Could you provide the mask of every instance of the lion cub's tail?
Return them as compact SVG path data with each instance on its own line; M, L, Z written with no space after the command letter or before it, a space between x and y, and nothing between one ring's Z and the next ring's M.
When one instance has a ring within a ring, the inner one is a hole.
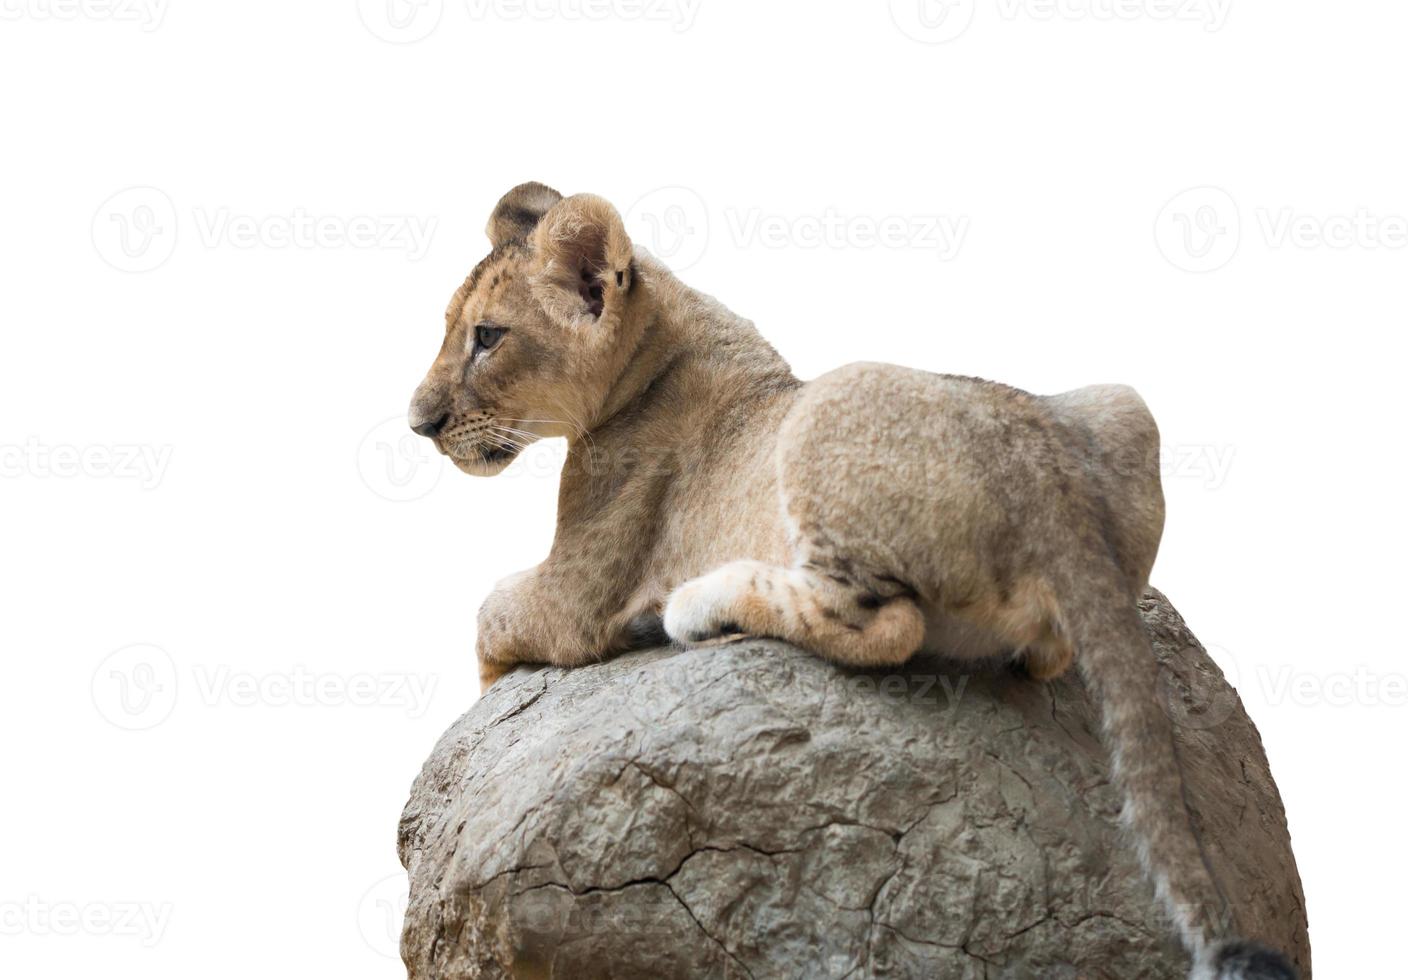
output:
M1189 980L1296 980L1297 973L1282 954L1233 936L1230 909L1212 873L1187 811L1170 720L1157 698L1158 665L1138 611L1112 579L1109 588L1100 589L1087 573L1061 591L1067 599L1060 612L1075 647L1077 663L1102 712L1102 724L1110 753L1113 779L1125 796L1123 820L1135 839L1142 864L1194 963Z

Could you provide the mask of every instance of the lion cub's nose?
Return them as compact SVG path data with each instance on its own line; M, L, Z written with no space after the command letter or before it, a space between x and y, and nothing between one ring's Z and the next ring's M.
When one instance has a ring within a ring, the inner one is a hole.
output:
M413 416L411 420L412 431L427 438L433 438L439 434L448 418L448 414L442 414L437 418L416 423Z

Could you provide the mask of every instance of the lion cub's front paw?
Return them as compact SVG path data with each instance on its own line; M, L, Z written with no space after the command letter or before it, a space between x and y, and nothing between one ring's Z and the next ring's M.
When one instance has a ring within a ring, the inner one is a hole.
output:
M741 609L753 592L753 586L760 564L755 562L739 561L724 565L714 571L680 585L670 595L664 608L663 621L665 632L677 643L698 644L717 639L748 634L739 622Z

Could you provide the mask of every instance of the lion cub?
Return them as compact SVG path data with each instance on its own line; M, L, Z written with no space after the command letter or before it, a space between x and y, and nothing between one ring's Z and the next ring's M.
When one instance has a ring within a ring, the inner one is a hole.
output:
M1043 398L998 384L877 364L854 364L803 384L747 321L685 285L628 238L619 215L605 200L528 183L505 194L487 222L492 249L452 297L441 351L411 403L409 424L468 474L494 475L537 438L562 436L570 443L560 489L556 538L546 562L501 582L480 610L477 645L482 683L488 685L521 662L577 666L664 637L692 645L739 633L781 638L840 664L867 667L901 664L922 648L972 658L1016 654L1036 679L1056 678L1074 661L1100 703L1114 770L1145 865L1202 978L1293 978L1282 956L1223 933L1227 913L1187 816L1168 720L1156 700L1156 664L1135 605L1153 565L1164 521L1156 423L1132 389L1106 385Z

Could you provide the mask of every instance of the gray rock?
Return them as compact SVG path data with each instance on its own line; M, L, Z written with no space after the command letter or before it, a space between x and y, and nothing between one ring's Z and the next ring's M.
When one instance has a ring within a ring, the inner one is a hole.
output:
M1188 965L1116 823L1120 801L1110 785L1092 705L1075 675L1045 686L999 667L980 671L923 658L892 674L845 671L777 642L746 641L707 649L650 651L575 670L521 668L501 681L442 737L414 786L400 825L399 848L412 885L401 951L411 978L824 978L1183 979ZM1246 934L1283 949L1311 976L1304 902L1281 805L1257 732L1219 671L1163 596L1151 592L1143 611L1160 660L1195 818Z

